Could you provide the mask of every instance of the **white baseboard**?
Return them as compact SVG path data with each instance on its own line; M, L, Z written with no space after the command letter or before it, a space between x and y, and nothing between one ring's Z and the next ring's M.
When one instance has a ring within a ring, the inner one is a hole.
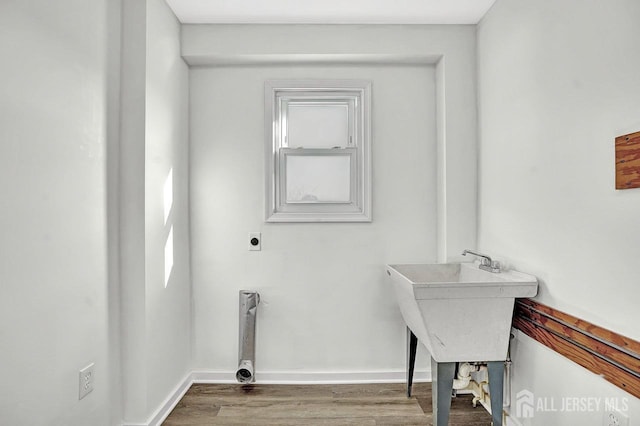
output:
M507 412L505 426L523 426L517 418L510 416Z
M402 383L406 381L406 373L403 369L396 371L377 371L355 372L321 372L285 371L257 372L255 384L349 384L372 383ZM223 371L204 371L194 371L192 374L194 383L237 383L235 377L235 372ZM416 371L414 374L414 382L431 382L431 376L429 371Z
M289 371L257 372L255 384L351 384L374 383L405 383L407 373L403 370L395 371L347 372L311 372ZM236 384L235 371L197 370L186 375L155 412L146 423L123 423L123 426L160 426L174 408L194 383L229 384ZM414 382L431 382L431 377L430 371L415 371L414 376Z
M188 373L184 378L167 397L164 401L146 423L123 423L123 426L160 426L167 417L186 393L193 383L193 378L192 380L193 373Z

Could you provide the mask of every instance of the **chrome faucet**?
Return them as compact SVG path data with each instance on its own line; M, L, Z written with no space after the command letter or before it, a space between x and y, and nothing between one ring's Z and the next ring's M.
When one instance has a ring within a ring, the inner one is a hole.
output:
M463 256L466 256L467 254L471 254L480 258L481 258L481 262L479 266L480 269L495 273L501 273L500 264L498 261L493 261L489 256L482 254L474 252L470 250L465 249L462 253Z

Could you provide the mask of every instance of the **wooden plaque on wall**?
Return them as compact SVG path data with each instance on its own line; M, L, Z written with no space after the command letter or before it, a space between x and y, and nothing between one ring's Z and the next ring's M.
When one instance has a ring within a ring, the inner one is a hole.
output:
M626 135L620 136L615 139L616 181L616 189L621 189L636 188L640 187L640 131Z

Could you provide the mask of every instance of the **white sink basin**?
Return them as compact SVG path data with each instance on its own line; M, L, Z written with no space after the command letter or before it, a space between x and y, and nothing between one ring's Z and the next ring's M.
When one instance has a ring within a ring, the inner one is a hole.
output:
M496 273L480 270L477 263L452 263L448 264L424 264L386 265L387 273L391 278L401 312L407 325L427 348L436 362L476 361L498 361L506 359L515 298L536 296L538 287L537 280L534 276L514 271Z

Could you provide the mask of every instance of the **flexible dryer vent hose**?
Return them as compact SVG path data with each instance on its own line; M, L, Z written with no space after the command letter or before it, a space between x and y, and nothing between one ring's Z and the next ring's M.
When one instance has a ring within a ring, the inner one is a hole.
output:
M236 377L237 381L244 384L251 383L255 380L254 372L255 350L255 335L256 313L260 298L258 292L242 290L239 293L239 362Z

